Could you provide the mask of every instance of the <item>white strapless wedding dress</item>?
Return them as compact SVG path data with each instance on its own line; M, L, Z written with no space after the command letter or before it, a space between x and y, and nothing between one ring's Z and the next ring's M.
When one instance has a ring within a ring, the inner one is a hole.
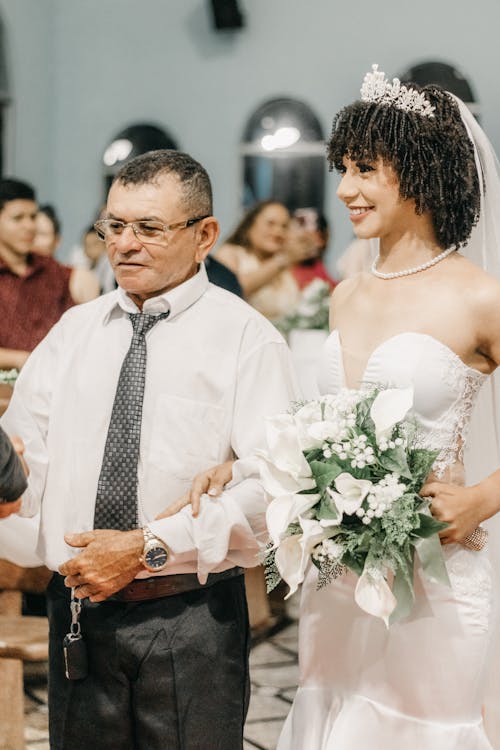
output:
M311 565L302 589L299 634L300 679L296 697L278 743L278 750L492 750L481 720L487 666L493 643L493 592L491 566L486 550L475 552L458 545L446 545L444 551L452 587L430 583L417 572L415 581L416 603L411 617L387 629L382 621L363 612L354 602L355 575L349 573L317 592L315 568ZM463 482L462 459L463 443L475 399L486 376L467 366L454 352L433 337L418 333L403 333L390 338L372 353L362 379L367 383L414 387L414 410L423 427L423 446L441 450L434 466L435 476ZM346 383L339 335L335 330L326 342L320 367L320 388L323 393L335 393Z

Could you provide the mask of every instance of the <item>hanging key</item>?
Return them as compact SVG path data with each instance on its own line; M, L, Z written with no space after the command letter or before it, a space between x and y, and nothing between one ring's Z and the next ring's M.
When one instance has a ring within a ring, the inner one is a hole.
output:
M63 641L63 650L65 666L65 675L68 680L81 680L88 676L88 666L86 645L81 633L81 628L79 619L81 610L81 602L74 595L74 588L72 588L70 608L71 612L71 622L70 631L65 637Z

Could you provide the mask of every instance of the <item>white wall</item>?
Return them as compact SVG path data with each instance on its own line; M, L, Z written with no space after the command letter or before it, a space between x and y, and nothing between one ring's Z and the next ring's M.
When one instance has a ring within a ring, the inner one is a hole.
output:
M114 133L133 122L150 121L166 127L183 148L205 164L214 182L217 214L226 234L239 215L240 167L237 148L248 114L263 101L284 94L305 100L317 113L327 136L334 112L357 96L364 72L376 61L391 76L412 64L429 58L452 62L472 80L483 108L482 121L496 147L500 149L500 102L498 96L498 30L500 26L499 0L478 0L465 12L455 0L379 0L378 4L364 0L348 4L333 0L239 0L248 22L241 32L225 34L212 30L207 0L0 0L0 7L9 44L16 135L9 143L9 170L36 183L41 200L52 200L61 212L65 227L66 249L75 241L102 198L100 157ZM350 226L334 195L336 177L328 176L327 207L335 225L335 252L339 252L350 237Z

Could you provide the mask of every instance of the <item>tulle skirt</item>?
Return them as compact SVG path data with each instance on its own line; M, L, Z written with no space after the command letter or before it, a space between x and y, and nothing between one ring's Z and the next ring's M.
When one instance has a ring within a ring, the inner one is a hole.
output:
M302 589L299 635L299 688L276 750L472 750L493 750L483 726L482 713L487 667L493 643L493 607L491 566L486 551L474 552L457 545L444 546L451 587L429 583L418 570L415 579L416 603L411 617L387 629L383 622L363 612L354 602L355 575L348 573L321 590L316 591L316 570L312 565Z

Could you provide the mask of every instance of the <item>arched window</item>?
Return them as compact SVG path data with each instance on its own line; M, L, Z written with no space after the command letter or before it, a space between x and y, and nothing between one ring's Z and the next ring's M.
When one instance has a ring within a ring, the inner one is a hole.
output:
M480 113L480 106L477 102L472 86L459 69L451 64L437 61L426 61L414 65L407 69L400 77L401 81L405 83L416 83L421 86L432 84L437 84L446 90L456 95L466 104L478 120Z
M151 124L136 124L128 127L119 132L112 140L107 147L102 158L105 183L105 193L107 193L115 175L126 162L139 155L148 151L159 149L178 149L177 143L167 132L161 128Z
M312 207L323 213L325 169L325 147L321 127L318 119L309 106L302 102L291 98L277 98L264 103L252 114L245 129L241 149L243 160L243 203L245 208L260 200L273 199L281 201L292 211L298 208Z

